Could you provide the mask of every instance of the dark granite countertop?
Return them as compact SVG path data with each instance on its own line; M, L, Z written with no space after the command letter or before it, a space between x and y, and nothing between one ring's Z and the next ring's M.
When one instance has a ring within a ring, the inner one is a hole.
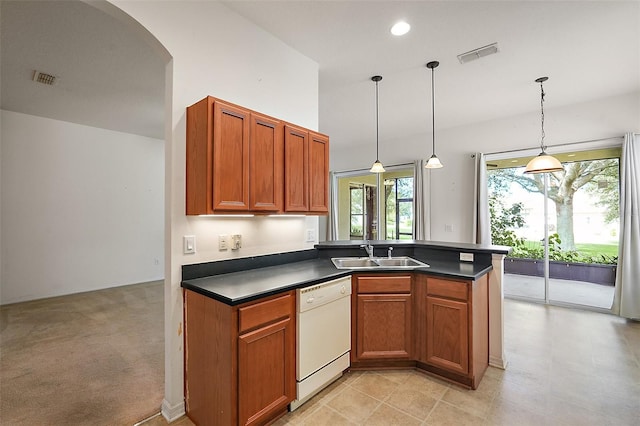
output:
M348 270L338 270L329 259L318 258L314 259L217 275L182 281L182 287L192 290L230 305L235 305L270 295L302 287L313 285L328 280L350 275L352 271Z
M210 275L198 278L186 279L182 281L182 287L199 293L230 305L235 305L254 300L267 296L294 289L305 287L329 280L350 275L354 273L390 273L415 272L457 279L473 280L492 270L491 262L471 263L429 258L422 256L412 256L429 264L430 268L421 268L410 270L387 269L381 267L374 270L341 270L336 268L328 257L321 257L257 268ZM251 262L250 258L244 262Z

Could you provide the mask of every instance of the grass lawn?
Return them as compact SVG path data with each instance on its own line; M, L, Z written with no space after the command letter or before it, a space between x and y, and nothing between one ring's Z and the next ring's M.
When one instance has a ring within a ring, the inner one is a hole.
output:
M591 256L597 256L601 254L608 256L618 256L618 244L598 244L592 243L590 244L576 244L576 250L580 253L584 255ZM533 247L537 246L541 248L542 244L540 241L535 241L527 240L525 243L527 247Z
M576 244L577 251L584 254L589 255L596 256L602 254L608 256L618 256L618 244Z

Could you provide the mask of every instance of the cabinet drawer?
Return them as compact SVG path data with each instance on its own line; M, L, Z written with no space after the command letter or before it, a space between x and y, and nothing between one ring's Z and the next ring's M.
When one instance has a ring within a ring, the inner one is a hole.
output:
M411 276L407 275L405 276L357 276L357 290L359 294L366 293L411 293Z
M239 334L246 331L282 318L292 316L293 312L293 297L290 293L277 298L247 306L239 309Z
M468 301L468 288L470 283L466 282L442 279L429 277L427 280L427 294L430 295Z

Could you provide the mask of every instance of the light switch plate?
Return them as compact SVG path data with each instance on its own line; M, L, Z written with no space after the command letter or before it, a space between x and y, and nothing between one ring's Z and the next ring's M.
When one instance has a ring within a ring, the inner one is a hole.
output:
M192 254L196 253L196 243L195 236L193 235L185 235L183 238L183 253L186 254Z

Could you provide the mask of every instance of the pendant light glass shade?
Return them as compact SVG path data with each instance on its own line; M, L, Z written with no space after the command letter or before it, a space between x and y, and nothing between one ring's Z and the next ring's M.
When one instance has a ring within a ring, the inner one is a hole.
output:
M431 169L442 168L443 166L439 159L438 158L434 153L429 159L425 165L425 168Z
M546 148L544 144L545 133L544 128L544 108L543 110L544 95L543 82L547 81L549 77L540 77L534 81L540 83L541 93L541 153L529 161L526 166L524 173L530 174L554 172L563 170L563 167L559 160L554 157L549 155L545 152Z
M439 61L431 61L426 65L432 72L431 78L432 94L432 155L429 159L425 165L425 168L430 169L442 168L443 166L439 159L436 155L435 150L435 105L434 82L434 69L439 65Z
M379 160L379 154L378 150L379 146L378 118L378 82L382 80L382 76L374 76L370 79L375 82L376 86L376 160L373 164L370 170L371 173L381 173L386 172L382 164Z
M376 160L373 164L370 170L370 172L375 173L381 173L385 172L385 170L382 164L379 160Z
M554 157L549 155L542 151L540 154L529 161L525 169L524 173L544 173L563 170L563 167L559 160Z

